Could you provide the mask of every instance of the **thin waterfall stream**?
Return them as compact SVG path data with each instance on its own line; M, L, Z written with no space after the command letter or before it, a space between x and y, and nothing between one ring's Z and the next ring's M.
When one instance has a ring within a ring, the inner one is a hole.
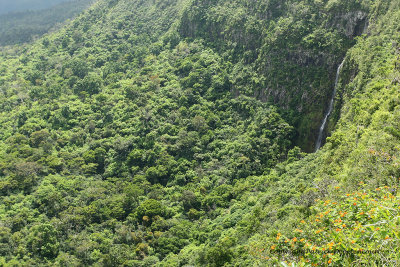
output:
M333 110L334 99L335 99L337 89L338 85L339 78L340 72L344 64L345 60L344 59L340 65L339 65L337 70L336 75L333 93L331 99L329 103L329 107L326 113L325 114L324 118L320 127L318 136L315 148L315 151L318 151L320 148L322 144L323 135L327 124L328 119L331 114Z

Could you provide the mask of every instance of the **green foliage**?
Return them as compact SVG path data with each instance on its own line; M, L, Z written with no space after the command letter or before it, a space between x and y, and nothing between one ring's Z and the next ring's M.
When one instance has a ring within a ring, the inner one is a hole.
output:
M387 187L376 188L374 192L361 188L357 192L343 196L337 196L334 200L328 199L317 203L313 209L313 214L307 221L301 220L296 230L292 233L285 235L278 233L276 237L267 243L265 249L253 248L252 252L255 256L271 262L282 260L299 262L301 266L312 264L341 265L356 262L363 264L394 264L394 259L399 257L398 245L399 239L399 215L397 187L391 188ZM297 255L284 254L276 255L275 251L297 251ZM364 183L360 183L362 187L366 187Z
M32 226L30 234L27 237L27 246L29 251L34 255L38 255L42 257L49 258L53 258L57 256L59 247L59 244L57 240L57 234L56 230L52 225L48 224L42 224L40 225Z
M326 213L324 204L315 199L335 199L338 205L328 207L334 221L342 210L357 214L349 198L341 198L333 188L340 185L348 192L355 192L361 179L366 185L367 197L359 203L370 205L376 197L376 206L395 208L395 204L369 190L386 185L393 189L398 184L400 151L399 146L399 45L398 26L400 5L395 1L261 1L172 1L100 0L69 24L26 47L18 46L1 48L0 60L0 265L11 266L238 266L265 265L265 258L253 257L249 248L271 248L279 232L300 240L305 233L321 249L335 239L348 247L355 228L337 233L333 225L326 226L326 235L314 235L316 209ZM329 122L329 136L323 149L310 155L301 151L312 151L316 133L331 93L337 66L346 53L345 62L340 75L335 109ZM385 233L394 240L398 233L396 220L382 208L377 214L377 223L392 218L393 224L368 240L362 235L357 236L363 246L383 245ZM367 219L348 216L345 226L367 225ZM303 260L289 255L286 260L320 262L320 258L310 254ZM295 231L301 218L311 223L301 233Z
M165 207L163 207L161 203L158 201L154 199L148 199L140 204L137 208L136 211L136 215L138 219L142 222L145 221L143 222L153 221L157 215L162 217L165 216L166 212Z

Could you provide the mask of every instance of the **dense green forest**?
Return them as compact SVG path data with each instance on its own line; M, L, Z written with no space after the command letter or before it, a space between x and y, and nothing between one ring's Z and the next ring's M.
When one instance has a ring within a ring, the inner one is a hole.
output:
M73 0L53 6L49 8L35 11L30 10L22 12L17 12L0 15L0 46L20 44L32 41L32 39L37 38L48 32L52 29L55 30L63 24L67 19L71 19L89 6L94 1L90 0ZM0 3L0 5L0 11L2 8Z
M212 0L99 0L67 25L27 45L2 47L0 55L0 266L286 266L396 266L400 257L400 194L398 190L400 171L400 3L396 0ZM329 119L324 146L313 154L319 128L334 90L337 67L345 60L339 74L333 112Z

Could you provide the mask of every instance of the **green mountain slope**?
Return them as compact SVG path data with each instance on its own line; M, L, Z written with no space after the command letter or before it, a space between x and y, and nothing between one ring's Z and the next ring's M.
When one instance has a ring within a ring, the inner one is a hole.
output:
M398 116L399 65L399 27L400 5L395 1L263 1L255 3L247 1L158 1L115 0L97 2L83 14L57 32L47 35L28 47L4 48L0 55L0 265L13 266L273 266L281 261L298 262L302 267L310 263L345 265L352 262L390 264L399 256L399 216L397 187L399 180ZM312 152L320 124L332 93L337 67L344 57L345 62L341 71L334 109L327 132L332 134L321 151L306 155L296 145ZM378 253L355 253L359 249L382 252ZM332 248L350 253L328 253Z
M179 31L185 37L204 38L209 46L214 47L235 64L232 72L236 75L232 78L234 85L231 89L235 95L244 95L253 96L263 101L275 104L281 108L285 117L297 130L296 144L308 151L312 151L319 127L333 87L336 69L342 60L346 52L354 43L354 37L362 33L366 25L369 6L367 2L355 1L348 2L342 1L330 2L325 4L321 1L287 1L263 1L256 3L241 1L223 1L213 2L195 1L191 8L187 9L182 19ZM257 77L252 77L241 70L243 64Z
M35 10L48 8L54 5L67 1L68 0L16 0L12 1L4 0L0 0L0 14L5 14L15 12L21 12L29 10Z
M19 44L32 41L33 38L39 37L46 33L51 29L55 29L67 20L72 18L81 12L91 4L92 0L78 0L74 1L69 1L65 3L61 3L49 8L37 11L29 11L6 14L0 15L0 46Z

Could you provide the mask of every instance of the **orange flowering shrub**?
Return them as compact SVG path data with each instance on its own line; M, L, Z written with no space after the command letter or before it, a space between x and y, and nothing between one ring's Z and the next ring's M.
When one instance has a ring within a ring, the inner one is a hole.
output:
M274 238L268 239L268 248L275 248L261 251L255 250L254 256L274 262L280 262L284 261L295 262L300 266L342 266L346 263L373 263L392 266L396 264L400 258L400 195L397 187L380 187L373 191L365 190L346 195L334 201L330 200L318 201L314 207L314 215L307 219L299 221L298 228L285 235L280 233Z

